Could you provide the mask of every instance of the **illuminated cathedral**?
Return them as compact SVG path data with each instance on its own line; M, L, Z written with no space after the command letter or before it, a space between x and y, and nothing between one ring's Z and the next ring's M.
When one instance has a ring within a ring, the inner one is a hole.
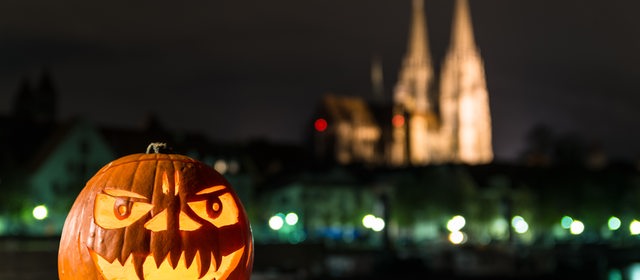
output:
M326 96L321 107L319 117L328 124L321 131L316 128L314 143L316 155L329 155L336 161L343 164L356 163L375 164L393 166L413 166L448 163L481 164L492 162L493 157L490 109L483 62L475 42L469 7L467 0L456 0L452 24L450 44L439 75L439 88L435 87L437 77L433 69L429 46L423 0L413 0L412 18L407 49L394 90L391 108L386 112L362 105L363 101L354 101L352 97Z

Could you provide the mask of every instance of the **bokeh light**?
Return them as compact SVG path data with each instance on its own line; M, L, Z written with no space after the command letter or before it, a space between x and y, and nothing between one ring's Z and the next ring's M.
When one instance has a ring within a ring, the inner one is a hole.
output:
M613 231L618 230L621 226L621 220L618 218L614 216L613 216L609 218L608 223L608 228Z
M567 229L569 229L572 223L573 223L573 219L569 216L563 216L561 220L561 224L562 228Z
M453 217L447 222L447 229L451 232L459 231L466 225L466 221L464 217L459 215L457 215Z
M48 210L46 206L44 205L39 205L35 207L34 208L32 212L33 217L38 220L42 220L48 217Z
M314 122L314 127L316 131L321 132L325 131L327 129L328 125L327 121L321 117Z
M529 228L529 226L527 222L525 221L523 217L519 216L514 216L512 219L511 224L514 229L516 233L523 234L527 232Z
M457 244L462 244L465 240L466 239L464 233L463 233L460 231L454 231L449 234L449 240L452 244L459 245Z
M629 226L629 230L631 234L632 235L636 235L640 234L640 221L638 221L634 219L630 224Z
M273 230L279 230L283 227L284 223L284 222L283 218L279 215L273 215L269 220L269 227Z
M298 223L299 218L297 214L293 212L290 212L285 216L285 220L288 225L294 225Z
M580 221L579 220L575 220L571 223L570 228L570 233L574 235L579 235L583 232L585 228L584 224Z

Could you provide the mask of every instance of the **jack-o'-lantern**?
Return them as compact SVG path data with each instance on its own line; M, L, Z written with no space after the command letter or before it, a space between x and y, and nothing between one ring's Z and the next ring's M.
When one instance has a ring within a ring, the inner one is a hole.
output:
M237 196L228 183L220 174L205 164L183 155L158 153L156 148L156 153L136 154L123 157L106 165L90 179L75 201L64 224L58 255L58 266L60 279L236 279L250 279L253 258L253 246L250 226L244 209Z

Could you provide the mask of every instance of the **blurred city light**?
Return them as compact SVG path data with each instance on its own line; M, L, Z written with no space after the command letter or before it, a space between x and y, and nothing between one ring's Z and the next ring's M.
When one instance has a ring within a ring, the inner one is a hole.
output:
M630 223L629 230L631 234L632 235L636 235L640 234L640 221L634 220Z
M48 215L48 210L45 205L39 205L35 207L34 208L32 212L33 217L38 220L42 220L46 218Z
M561 220L561 224L562 228L566 229L570 229L572 222L573 224L573 219L569 216L563 216Z
M394 115L392 119L392 123L394 127L401 127L403 126L405 121L404 116L400 115Z
M321 132L325 131L327 129L328 125L327 121L321 117L314 122L314 127L316 131Z
M613 269L609 271L608 276L608 280L623 280L622 274L620 270L618 269Z
M528 223L525 221L523 217L519 216L514 216L512 219L511 224L515 231L520 234L526 233L528 231L529 227Z
M463 233L460 231L452 231L449 235L449 240L452 244L456 245L464 243L466 238L465 237L464 233Z
M221 160L217 160L214 164L214 169L221 174L223 174L223 175L227 172L228 168L228 166L225 160L219 159Z
M282 219L281 214L279 215L275 215L270 218L268 224L269 222L269 227L273 230L279 230L283 227L284 223L284 220Z
M369 215L365 215L362 220L362 223L365 228L372 228L372 227L375 222L376 218L374 215L368 214Z
M379 232L383 230L385 226L385 222L382 218L376 217L371 227L372 230L378 232Z
M285 220L287 224L292 226L296 224L298 224L297 223L299 219L298 215L296 213L290 212L285 216Z
M571 223L570 228L570 233L574 235L578 235L582 233L583 232L585 228L583 223L582 222L578 220L575 220Z
M447 228L450 232L454 232L459 231L465 226L466 222L465 218L463 216L457 215L453 217L447 222Z
M628 279L633 280L640 280L640 263L634 263L630 265L628 269Z
M621 226L621 220L618 218L614 216L613 216L609 218L608 223L608 228L613 231L618 230Z

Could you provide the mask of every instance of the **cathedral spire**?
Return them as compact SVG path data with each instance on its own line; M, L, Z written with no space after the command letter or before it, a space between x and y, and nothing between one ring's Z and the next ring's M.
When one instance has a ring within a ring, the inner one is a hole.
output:
M440 87L440 114L442 122L442 131L449 144L450 155L453 162L460 162L470 164L479 164L491 162L493 158L491 131L491 118L489 104L489 99L484 70L484 63L475 44L468 2L467 0L456 0L450 46L442 67Z
M434 78L430 51L428 46L427 25L423 0L413 0L411 25L408 37L408 46L399 75L399 79L394 89L394 106L393 113L394 117L393 138L390 150L390 160L393 165L397 166L409 164L418 165L426 164L432 160L434 140L430 131L436 128L434 109L431 98L434 92Z
M412 21L410 29L407 57L411 57L415 59L419 59L431 64L430 51L428 45L428 41L425 16L424 11L424 0L413 0L412 15Z
M455 12L453 20L452 29L451 48L456 49L475 49L475 43L471 18L469 8L468 0L456 0Z

